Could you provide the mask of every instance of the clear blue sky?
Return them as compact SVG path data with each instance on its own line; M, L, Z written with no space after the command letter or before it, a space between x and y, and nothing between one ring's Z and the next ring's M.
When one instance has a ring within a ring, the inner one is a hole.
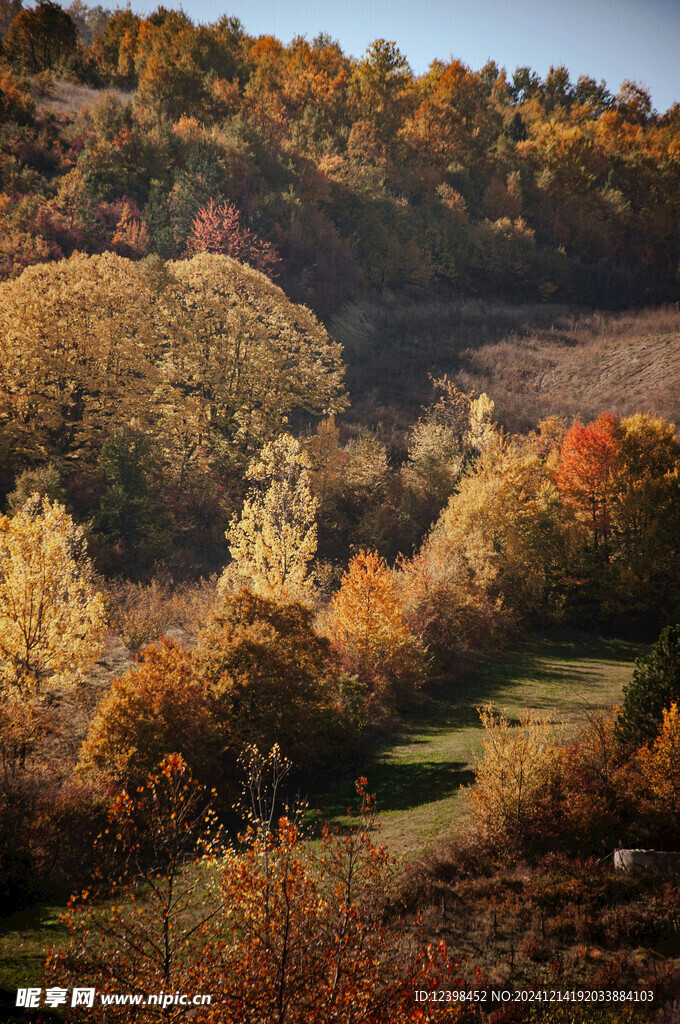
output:
M511 71L518 65L530 65L543 76L551 64L566 64L574 81L580 73L604 80L614 93L626 77L638 81L650 89L654 106L661 111L680 99L680 0L451 0L235 0L183 0L182 7L195 21L212 22L225 12L239 17L250 35L273 34L286 43L297 34L312 38L323 30L339 41L347 55L360 56L375 38L394 39L417 73L423 72L434 58L448 59L452 54L477 70L490 58ZM133 9L148 12L158 5L150 0L133 0ZM181 0L164 0L167 7L180 6Z

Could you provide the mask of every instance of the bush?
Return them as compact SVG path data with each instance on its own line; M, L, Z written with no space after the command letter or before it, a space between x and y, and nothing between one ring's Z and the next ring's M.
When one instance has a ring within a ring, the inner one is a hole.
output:
M214 772L221 745L210 710L207 688L194 674L189 654L178 644L166 639L157 647L147 647L142 652L143 662L113 682L109 693L102 701L81 750L79 765L82 772L105 786L123 787L138 784L167 753L180 753L199 778L209 776Z

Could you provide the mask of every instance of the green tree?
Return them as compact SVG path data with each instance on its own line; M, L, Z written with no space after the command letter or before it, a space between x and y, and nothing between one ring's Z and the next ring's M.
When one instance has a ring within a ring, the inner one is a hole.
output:
M128 553L133 556L136 564L146 564L167 555L172 546L173 532L172 520L152 494L150 480L153 461L152 446L147 436L127 426L110 438L104 447L99 462L99 468L107 482L94 522L95 528L108 544L121 542Z
M680 701L680 624L664 628L646 658L637 661L632 680L625 688L617 725L618 736L627 746L636 747L654 740L657 736L663 720L663 711L670 708L672 703Z

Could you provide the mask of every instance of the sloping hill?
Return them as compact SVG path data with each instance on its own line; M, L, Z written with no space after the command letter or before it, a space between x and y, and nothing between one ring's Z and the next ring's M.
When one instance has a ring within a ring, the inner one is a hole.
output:
M605 409L622 415L637 410L653 412L676 421L680 419L680 309L676 306L613 314L570 311L564 307L545 305L511 306L472 300L438 298L416 302L389 296L349 304L329 323L331 333L345 345L349 384L356 415L393 416L397 405L414 415L429 395L428 373L450 375L464 388L487 392L495 401L499 418L511 429L527 429L548 414L592 416Z

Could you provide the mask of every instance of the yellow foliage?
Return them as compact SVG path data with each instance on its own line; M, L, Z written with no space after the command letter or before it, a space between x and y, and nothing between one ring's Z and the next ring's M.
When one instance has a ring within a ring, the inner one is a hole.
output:
M255 483L244 503L240 519L233 521L227 535L230 545L230 552L242 577L250 580L253 589L259 596L290 600L308 600L313 583L308 571L309 563L316 553L317 541L316 513L319 501L312 495L309 476L310 460L297 440L288 433L265 445L259 456L251 462L246 476Z
M677 702L672 702L669 709L663 709L663 722L658 736L651 749L641 748L638 757L642 770L654 798L668 811L673 815L677 815L680 810L680 710Z
M104 636L105 615L102 597L94 588L82 528L76 526L64 507L36 494L12 517L0 517L0 657L2 661L2 683L7 693L26 698L39 696L45 685L62 685L92 665L101 652Z
M322 510L327 496L337 488L341 479L340 471L348 455L340 448L339 439L339 431L335 423L335 416L331 415L320 423L315 434L305 442L305 448L310 458L311 464L309 473L312 490L319 501Z
M0 285L0 447L12 452L12 466L24 461L42 461L56 455L94 460L108 436L128 425L144 432L156 441L168 471L182 477L187 462L198 459L207 439L215 448L227 442L254 448L280 430L288 414L296 408L323 415L344 408L342 351L308 309L295 305L263 275L224 256L202 254L190 260L162 265L157 259L139 264L108 252L99 256L75 255L68 260L28 268L19 279ZM132 242L142 238L135 227Z
M334 597L326 614L324 626L331 641L341 654L348 668L359 675L373 689L387 688L406 695L424 679L427 655L424 645L412 632L405 621L393 574L383 559L375 552L361 550L351 561L338 592Z
M525 709L520 715L519 725L513 728L504 714L489 704L478 709L485 734L483 745L484 752L476 767L476 783L471 792L472 811L478 826L489 835L500 838L507 833L519 833L527 822L530 799L548 778L556 756L556 738L554 730L546 717Z
M510 608L525 612L540 605L549 594L549 589L558 569L561 549L560 512L556 490L548 477L546 468L538 456L497 437L493 444L486 449L472 470L461 480L459 491L453 495L423 549L423 556L441 560L450 552L466 563L472 584L495 600L500 599Z
M474 452L481 455L493 447L498 438L496 427L492 419L493 412L495 407L494 402L483 392L478 398L470 401L469 423L470 428L467 440L469 445Z

